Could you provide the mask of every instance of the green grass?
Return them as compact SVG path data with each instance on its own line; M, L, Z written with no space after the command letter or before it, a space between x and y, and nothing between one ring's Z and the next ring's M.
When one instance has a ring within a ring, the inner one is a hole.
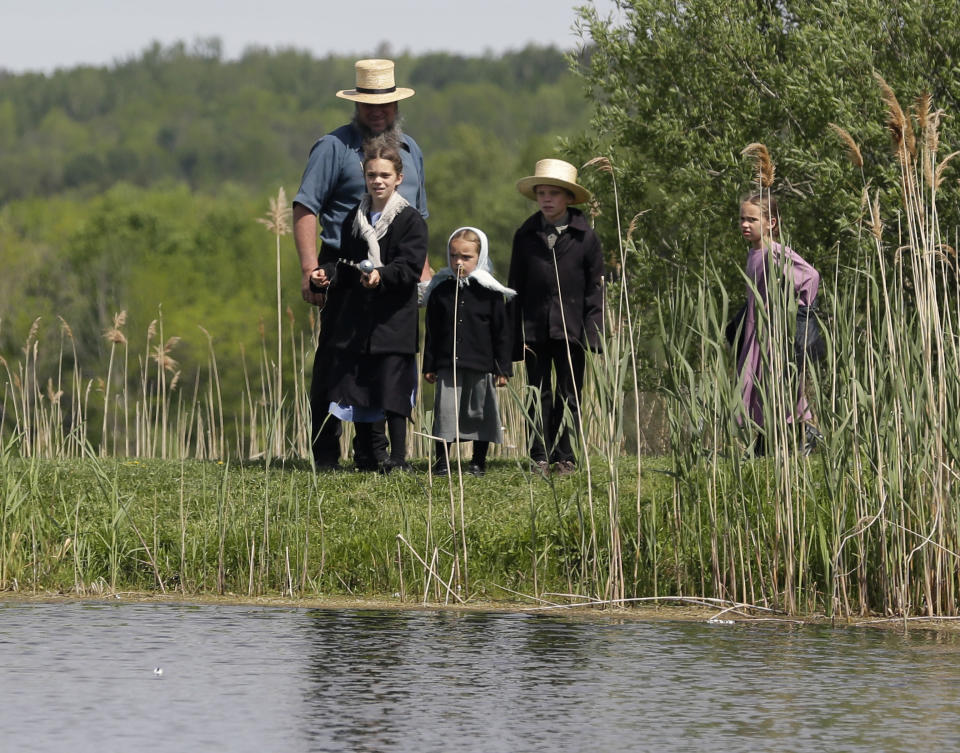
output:
M87 458L56 461L18 458L7 452L3 460L0 587L10 590L85 593L105 591L177 591L185 594L290 595L402 595L405 600L510 599L589 588L590 558L599 555L584 549L585 473L549 480L531 474L517 461L494 460L485 478L464 477L462 518L457 478L429 480L425 461L416 462L416 473L385 476L346 472L316 475L304 462L267 467L262 463L230 464L217 462ZM652 473L647 494L670 494L666 477ZM603 492L609 478L594 471L595 494ZM629 521L631 508L621 512Z

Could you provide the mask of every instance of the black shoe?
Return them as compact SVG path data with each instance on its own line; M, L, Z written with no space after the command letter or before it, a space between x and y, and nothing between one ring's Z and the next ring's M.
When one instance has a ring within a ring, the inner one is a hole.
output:
M557 476L564 476L572 474L576 471L576 466L574 462L570 460L562 460L555 463L553 471Z
M467 468L467 472L474 476L479 478L484 476L486 472L485 466L479 464L475 462L471 462Z
M375 472L380 469L380 465L376 461L368 460L356 460L354 464L354 470L358 472Z
M532 473L538 473L545 477L550 475L550 464L545 460L531 460L530 468Z
M436 461L432 468L432 475L438 477L445 477L449 475L449 467L445 462L441 461Z
M380 473L387 475L395 471L406 472L412 472L413 470L412 466L405 460L397 460L389 458L379 464Z

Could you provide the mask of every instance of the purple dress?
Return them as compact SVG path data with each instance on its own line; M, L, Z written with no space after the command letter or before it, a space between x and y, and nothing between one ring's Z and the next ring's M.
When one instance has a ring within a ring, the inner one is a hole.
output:
M791 274L797 303L811 306L817 294L820 276L817 271L793 250L778 243L772 243L769 248L755 248L748 251L746 265L746 273L755 286L761 301L767 312L766 321L769 321L767 273L768 267L773 274ZM744 404L751 419L762 428L764 422L762 376L763 362L757 328L757 300L752 287L748 284L746 312L743 324L743 346L737 363ZM797 420L806 421L812 419L812 413L799 385L795 412L787 417L788 424Z

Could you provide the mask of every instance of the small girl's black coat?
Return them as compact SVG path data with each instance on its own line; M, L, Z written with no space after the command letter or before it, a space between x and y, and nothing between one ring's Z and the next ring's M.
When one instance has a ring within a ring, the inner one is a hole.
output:
M503 294L489 289L473 281L457 289L457 280L450 279L438 284L430 293L426 314L426 333L422 371L426 374L434 373L443 368L452 368L453 360L455 301L456 296L456 361L458 367L496 375L512 376L511 349L512 341Z

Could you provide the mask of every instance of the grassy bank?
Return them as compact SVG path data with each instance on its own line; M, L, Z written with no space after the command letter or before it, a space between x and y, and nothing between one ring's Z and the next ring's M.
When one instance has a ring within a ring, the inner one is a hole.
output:
M8 452L3 459L0 505L0 589L84 593L130 590L211 594L317 596L335 594L361 596L399 594L404 600L441 602L593 591L598 564L606 555L595 531L603 529L604 513L595 509L592 545L584 473L552 480L530 474L525 465L506 460L494 461L486 478L464 477L462 503L458 479L430 479L423 461L415 473L385 476L349 472L315 475L306 463L278 465L96 458L53 461L17 458ZM643 495L669 495L670 484L658 479ZM610 478L594 473L595 494L602 493Z

